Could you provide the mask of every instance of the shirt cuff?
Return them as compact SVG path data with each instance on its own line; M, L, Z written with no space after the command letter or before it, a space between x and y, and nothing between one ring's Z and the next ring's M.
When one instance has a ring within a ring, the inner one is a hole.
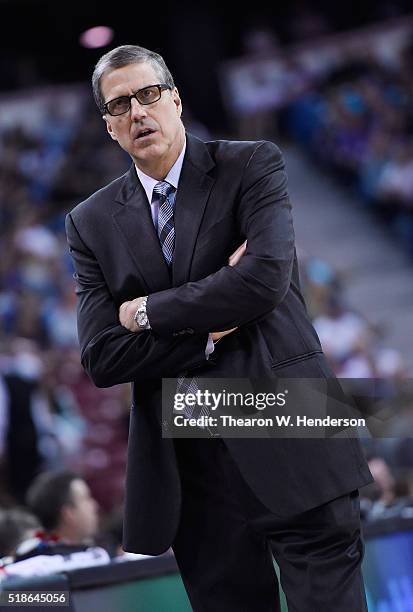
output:
M214 344L211 333L208 336L208 340L205 351L205 356L206 360L208 360L211 353L212 354L214 350Z

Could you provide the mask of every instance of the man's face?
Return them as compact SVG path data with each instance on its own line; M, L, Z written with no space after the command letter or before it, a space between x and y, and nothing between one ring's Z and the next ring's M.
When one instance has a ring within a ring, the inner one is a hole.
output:
M98 527L98 505L96 501L91 495L88 485L81 479L74 479L71 484L70 490L71 496L71 503L66 508L66 523L72 527L74 536L76 534L79 540L86 538L92 537L96 534Z
M182 147L184 135L183 127L180 118L182 110L181 102L177 89L171 90L164 90L158 101L148 105L141 105L136 99L132 98L130 111L118 116L111 116L108 112L104 116L108 131L111 137L118 142L121 147L130 154L136 164L143 169L156 166L157 163L166 163L170 157L174 162ZM123 95L130 95L147 86L158 84L162 81L153 66L146 62L140 62L116 69L103 75L101 79L101 89L105 102ZM154 130L147 136L138 136L142 128Z

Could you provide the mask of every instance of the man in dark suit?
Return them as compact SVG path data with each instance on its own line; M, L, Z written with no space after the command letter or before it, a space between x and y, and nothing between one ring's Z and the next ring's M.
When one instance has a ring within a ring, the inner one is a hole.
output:
M124 550L157 555L172 546L194 611L266 611L279 609L277 582L270 553L277 559L290 612L367 610L360 568L363 552L359 522L358 489L372 480L357 439L168 438L162 436L162 377L207 378L284 377L333 378L307 314L300 291L291 214L282 155L273 143L218 141L204 143L186 132L181 120L182 104L170 73L160 56L138 46L121 46L100 58L93 75L94 95L110 135L134 160L128 172L82 202L67 217L67 236L75 266L78 300L78 326L82 363L97 386L104 387L131 381L133 393L128 451L124 531Z

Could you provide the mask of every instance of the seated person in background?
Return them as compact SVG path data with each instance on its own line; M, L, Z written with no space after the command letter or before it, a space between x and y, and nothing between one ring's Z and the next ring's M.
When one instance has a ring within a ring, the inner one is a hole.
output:
M27 540L33 538L41 526L38 520L35 516L24 509L19 507L10 507L12 508L0 509L0 564L2 565L13 561L21 544Z
M38 540L35 546L20 557L20 559L41 554L62 554L84 550L94 544L94 539L98 530L98 505L96 501L91 495L89 488L85 481L76 473L62 470L63 471L50 471L40 474L32 483L28 490L26 500L27 506L39 519L44 531L37 534Z
M364 520L372 520L389 518L394 517L402 517L411 518L413 515L413 500L404 484L396 479L385 459L379 456L371 456L368 461L369 468L374 478L374 482L362 488L360 492L361 498L361 515Z

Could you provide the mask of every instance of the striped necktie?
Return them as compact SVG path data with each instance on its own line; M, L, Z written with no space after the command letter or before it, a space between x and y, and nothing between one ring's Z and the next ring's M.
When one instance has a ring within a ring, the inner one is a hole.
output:
M158 235L165 260L170 269L172 263L175 243L174 209L175 197L175 189L171 184L166 181L161 181L155 184L153 191L152 202L157 198L159 199L158 228ZM181 375L177 380L176 392L185 394L194 393L199 389L199 381L195 378L187 378ZM201 405L194 406L190 405L185 402L184 415L188 418L197 418L201 416L208 416L209 412L205 406Z
M156 198L159 198L158 228L158 235L165 260L169 268L172 263L175 240L174 213L175 188L169 183L165 181L159 181L154 187L152 201Z

